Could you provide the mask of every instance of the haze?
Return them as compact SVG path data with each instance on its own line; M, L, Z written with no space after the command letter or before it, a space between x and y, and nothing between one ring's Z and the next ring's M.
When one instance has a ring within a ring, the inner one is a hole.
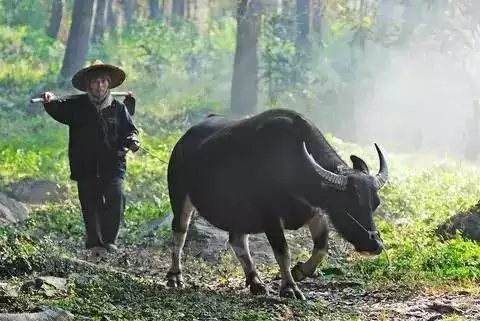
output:
M473 126L473 109L474 100L479 98L478 86L479 82L478 72L479 56L473 30L468 27L466 17L461 15L447 17L440 12L451 8L449 3L445 2L444 8L436 10L420 5L415 5L416 15L405 16L397 12L384 12L384 19L396 20L400 23L403 18L416 29L407 41L398 46L384 47L371 41L367 41L364 57L361 63L371 78L361 83L354 94L355 111L357 110L355 134L362 143L376 141L388 146L390 150L442 154L450 154L462 157L469 146L469 131L467 126Z

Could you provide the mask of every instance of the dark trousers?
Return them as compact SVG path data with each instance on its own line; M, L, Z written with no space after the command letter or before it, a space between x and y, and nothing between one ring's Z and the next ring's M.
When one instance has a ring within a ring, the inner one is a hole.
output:
M101 246L105 244L115 244L124 212L125 206L125 198L123 190L123 180L118 178L108 180L98 179L81 180L77 183L78 189L78 194L81 206L86 233L86 249L96 246Z

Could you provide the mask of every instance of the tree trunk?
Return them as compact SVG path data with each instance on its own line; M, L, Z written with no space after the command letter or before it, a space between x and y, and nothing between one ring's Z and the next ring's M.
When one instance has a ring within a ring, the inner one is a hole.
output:
M198 24L198 0L191 0L191 15L197 22Z
M114 10L115 0L110 0L108 4L107 15L107 22L110 32L116 32L118 27L118 21L117 14Z
M66 50L64 57L62 68L60 73L62 77L66 79L71 77L76 71L83 67L84 62L87 55L93 15L93 9L95 0L75 0L72 15L72 22L69 33Z
M170 11L169 8L169 4L170 0L162 0L161 3L161 10L163 15L167 15L165 14Z
M296 50L295 61L295 71L294 78L295 82L300 82L304 73L304 68L308 62L310 58L310 43L308 39L311 23L311 0L296 0L296 29L295 46Z
M210 14L210 6L209 1L211 0L192 0L194 1L193 6L193 10L197 26L197 30L198 29L200 33L204 33L208 32L208 26L209 26L208 22Z
M233 115L245 115L257 112L258 90L258 58L257 53L258 47L259 25L259 16L254 7L258 0L240 0L237 11L237 24L236 47L234 62L234 67L232 80L231 99L230 107Z
M124 0L124 17L127 28L131 25L133 21L133 17L136 5L135 0Z
M404 10L402 18L403 18L404 22L401 33L397 42L399 45L403 45L408 39L412 34L417 26L421 23L421 13L419 5L415 1L409 0L404 0L403 2L404 6Z
M62 18L63 14L63 0L53 0L50 19L49 28L48 27L47 35L53 38L57 38L61 25Z
M296 44L297 50L308 45L308 37L310 29L311 23L311 0L296 0L296 36Z
M191 19L192 15L191 14L191 4L189 0L184 0L185 10L185 16L187 19Z
M282 14L286 16L293 17L295 13L295 4L292 4L293 1L289 0L282 0Z
M173 5L172 1L174 0L162 0L161 7L161 11L164 18L167 24L170 24L171 22L171 17L173 9Z
M178 18L183 18L185 15L185 0L173 0L172 12L173 16L175 16Z
M159 17L159 0L149 0L149 5L150 19L158 19Z
M322 40L323 24L323 16L325 8L324 1L326 0L316 0L315 3L312 3L312 30L321 38L317 40Z
M98 43L102 41L105 32L109 10L110 4L110 0L95 0L97 1L97 5L94 24L93 35L92 39L94 43Z

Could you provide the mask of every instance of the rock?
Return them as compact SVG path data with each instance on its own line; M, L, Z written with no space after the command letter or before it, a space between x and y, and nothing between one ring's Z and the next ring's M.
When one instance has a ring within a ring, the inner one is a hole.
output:
M58 277L48 276L41 276L36 279L38 279L45 284L54 288L57 290L62 291L66 291L67 289L67 279Z
M70 190L66 187L62 187L55 183L45 180L36 180L27 178L18 182L7 185L4 191L5 194L19 201L35 204L41 204L47 202L58 202L66 199L66 198Z
M187 237L187 245L191 254L210 262L218 261L223 254L230 250L230 246L228 242L228 233L217 228L200 216L197 216L192 219ZM272 250L264 233L249 235L249 246L251 255L254 263L272 264L276 263Z
M99 281L100 277L99 275L89 274L85 274L73 273L69 276L74 280L76 286L81 287L87 287Z
M67 292L67 280L63 278L56 277L50 276L42 276L32 280L28 281L22 284L19 290L23 293L37 294L41 294L45 297L49 298L57 296L65 295Z
M451 217L445 222L438 226L436 233L439 236L444 239L454 238L458 230L461 233L463 237L476 241L480 241L480 202L464 213L460 213Z
M249 245L251 252L252 258L255 263L270 264L276 264L276 260L274 256L273 252L266 236L263 232L262 234L250 235L249 238Z
M74 315L67 311L59 309L52 309L48 308L40 312L24 313L10 313L0 314L0 321L64 321L75 320Z
M212 225L201 216L197 215L191 221L187 235L186 249L191 255L199 257L210 262L215 262L219 260L222 255L231 250L228 241L228 233L217 228ZM277 264L271 247L265 234L260 233L249 235L249 245L250 251L254 264L266 264L268 265ZM293 264L295 264L297 255L304 254L305 250L309 253L313 243L307 226L294 231L285 230L285 235L291 254ZM335 238L334 233L330 233L329 248L329 255L335 257L344 252L342 240Z
M0 282L0 298L11 297L18 297L18 292L12 286L7 283Z
M191 221L187 235L188 248L192 255L199 257L210 262L217 261L220 257L228 248L228 234L212 225L201 216L197 215Z
M3 227L26 220L28 218L29 212L28 208L23 204L15 200L8 197L4 194L0 193L0 227Z
M441 314L455 314L462 315L463 311L456 307L451 304L448 304L440 302L434 302L428 305L429 309L430 309Z

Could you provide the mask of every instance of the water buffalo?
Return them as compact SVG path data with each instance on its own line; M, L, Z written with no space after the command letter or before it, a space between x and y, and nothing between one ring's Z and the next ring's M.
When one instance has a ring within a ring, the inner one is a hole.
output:
M326 213L337 231L360 252L380 254L384 246L371 216L381 202L377 192L387 181L388 169L385 159L379 147L375 144L379 159L380 168L377 174L371 176L365 162L354 154L350 158L354 167L349 167L329 144L317 127L299 113L284 109L272 109L250 117L233 119L216 115L212 115L192 127L179 139L172 152L168 167L168 184L170 201L174 215L172 225L173 235L172 264L166 276L168 287L183 287L181 271L181 257L187 231L192 214L196 212L213 225L229 233L229 242L243 268L247 283L252 294L263 294L268 291L256 272L248 246L248 234L264 232L272 248L282 276L280 296L305 299L295 282L312 274L327 252L328 244L328 229L325 215L320 214L319 209ZM299 262L290 270L291 260L283 229L294 230L308 224L314 243L311 256L306 263Z

